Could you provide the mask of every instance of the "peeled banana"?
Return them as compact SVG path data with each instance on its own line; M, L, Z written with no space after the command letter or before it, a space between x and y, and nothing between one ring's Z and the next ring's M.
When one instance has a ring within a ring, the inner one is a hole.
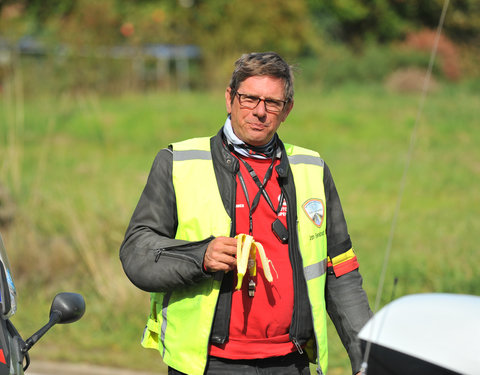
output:
M266 256L263 246L259 242L255 242L252 236L245 234L239 234L235 237L237 240L237 277L238 281L236 286L236 290L240 290L242 285L243 279L248 269L251 276L256 276L256 252L258 249L265 277L271 283L273 279L270 268L270 261Z

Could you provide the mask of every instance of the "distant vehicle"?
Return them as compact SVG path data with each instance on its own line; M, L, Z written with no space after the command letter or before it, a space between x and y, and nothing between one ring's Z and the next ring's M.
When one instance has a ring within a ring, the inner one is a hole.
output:
M81 318L85 311L85 302L82 295L75 293L59 293L54 299L51 306L50 313L49 322L33 335L25 341L22 338L9 318L16 312L17 305L16 302L16 291L6 252L1 235L0 236L0 348L0 375L22 375L29 365L30 361L28 352L35 343L51 328L58 323L62 324L75 322Z

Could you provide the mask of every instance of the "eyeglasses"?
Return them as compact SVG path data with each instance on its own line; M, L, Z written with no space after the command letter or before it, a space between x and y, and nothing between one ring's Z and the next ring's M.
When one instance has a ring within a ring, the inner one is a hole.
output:
M242 94L236 91L232 90L238 98L240 106L249 109L255 109L262 100L265 106L265 110L270 113L274 114L278 114L283 110L285 105L287 101L278 100L274 99L262 99L256 96L246 94Z

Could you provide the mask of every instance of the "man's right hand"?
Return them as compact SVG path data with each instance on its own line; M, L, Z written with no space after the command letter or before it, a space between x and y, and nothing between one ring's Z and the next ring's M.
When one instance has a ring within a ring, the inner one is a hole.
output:
M208 272L225 271L232 271L236 266L236 257L237 241L235 238L227 237L215 237L209 244L205 253L204 260L204 267Z

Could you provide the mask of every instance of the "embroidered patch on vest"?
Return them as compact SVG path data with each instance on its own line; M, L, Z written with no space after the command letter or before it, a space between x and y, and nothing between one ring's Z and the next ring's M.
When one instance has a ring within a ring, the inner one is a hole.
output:
M302 206L304 211L310 219L317 227L321 227L323 222L325 210L323 201L320 199L313 198L306 201Z

